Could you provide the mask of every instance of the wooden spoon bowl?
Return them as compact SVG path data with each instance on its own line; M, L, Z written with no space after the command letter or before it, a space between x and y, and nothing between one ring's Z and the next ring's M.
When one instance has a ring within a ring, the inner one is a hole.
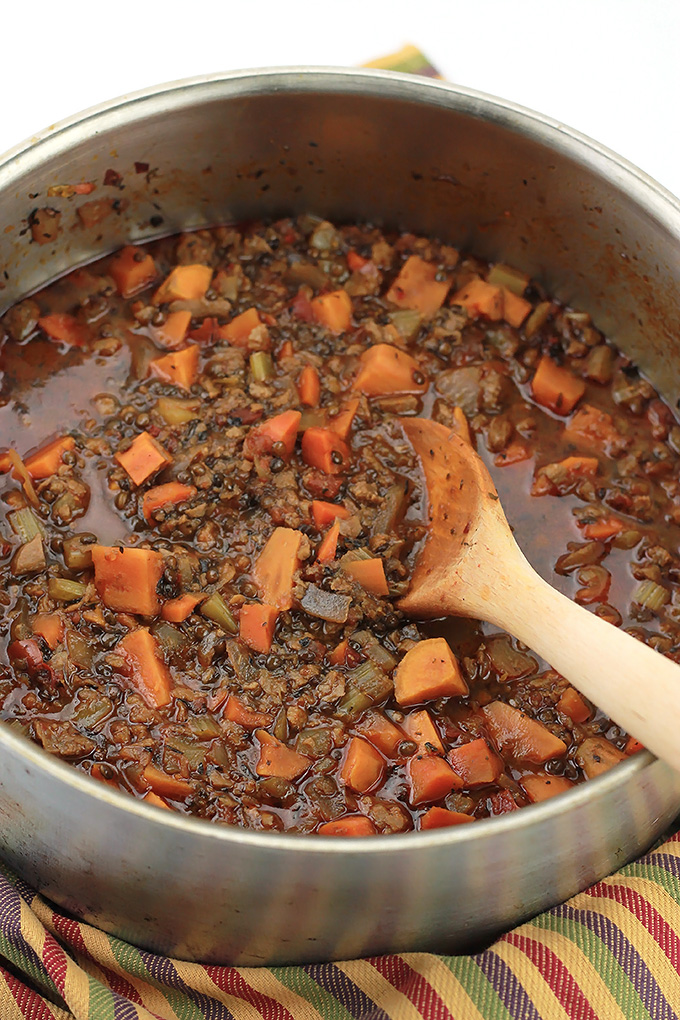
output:
M428 534L415 566L409 591L397 604L401 610L417 618L431 618L458 615L487 621L509 632L530 647L612 719L672 767L680 769L680 666L557 592L533 570L516 543L487 468L469 444L445 427L428 419L407 418L400 422L421 463L427 488Z

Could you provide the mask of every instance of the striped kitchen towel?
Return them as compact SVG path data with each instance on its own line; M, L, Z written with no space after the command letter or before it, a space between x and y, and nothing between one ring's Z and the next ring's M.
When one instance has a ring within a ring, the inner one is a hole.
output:
M246 968L207 966L156 956L63 915L7 870L0 870L0 1020L322 1020L652 1020L675 1020L680 1000L680 832L641 859L568 901L507 933L486 950L471 956L452 957L423 953L408 953L327 964L269 968Z

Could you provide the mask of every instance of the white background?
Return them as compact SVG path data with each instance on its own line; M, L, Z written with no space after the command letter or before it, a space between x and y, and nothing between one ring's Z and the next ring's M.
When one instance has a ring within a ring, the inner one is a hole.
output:
M3 0L2 13L0 152L64 117L118 95L180 77L248 67L295 64L350 65L364 63L413 42L451 80L531 107L585 132L631 160L680 196L680 0L413 0L362 0L193 0L107 0L49 0Z

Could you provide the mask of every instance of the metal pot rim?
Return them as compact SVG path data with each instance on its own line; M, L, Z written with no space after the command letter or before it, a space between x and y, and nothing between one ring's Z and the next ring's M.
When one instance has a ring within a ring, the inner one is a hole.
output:
M320 91L328 93L366 93L377 97L405 99L426 105L449 106L470 117L490 121L523 134L590 167L620 189L632 195L647 213L680 236L680 201L655 180L627 160L591 138L545 115L498 97L450 83L387 70L316 66L286 66L240 70L190 77L141 90L98 104L44 129L0 155L0 188L9 184L15 174L30 173L31 168L71 148L80 135L117 120L123 110L127 119L143 119L158 106L177 108L194 103L198 92L217 99L232 91L247 95ZM5 726L0 726L0 749L5 744L31 768L52 775L54 779L75 789L79 794L107 802L112 810L135 814L148 823L184 831L188 835L269 850L296 848L307 854L337 853L340 848L351 853L401 853L417 838L430 848L439 845L452 846L542 824L580 806L596 795L605 796L657 760L647 751L640 752L610 771L559 796L503 816L479 820L473 827L463 826L423 832L354 838L349 846L346 838L286 833L263 833L226 825L215 825L184 815L166 812L93 780Z

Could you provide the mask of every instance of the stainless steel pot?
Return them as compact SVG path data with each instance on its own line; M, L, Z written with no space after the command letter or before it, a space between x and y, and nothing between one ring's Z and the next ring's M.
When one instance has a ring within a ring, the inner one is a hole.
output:
M432 234L527 270L560 297L591 312L598 324L641 364L665 394L674 398L680 369L680 205L653 181L595 143L539 115L452 85L384 72L318 69L237 72L172 84L93 109L11 151L0 164L0 258L6 275L2 301L6 306L60 273L124 243L198 225L311 210L337 220L361 218ZM148 807L87 778L0 726L0 853L13 869L57 903L106 930L150 949L204 961L249 964L314 961L404 950L462 951L580 890L642 852L680 809L680 778L646 752L566 795L507 816L456 829L351 840L264 834L210 825ZM45 206L60 212L58 236L43 245L31 241L31 212ZM102 222L85 228L77 209L105 197ZM54 186L96 181L93 195L68 195Z

